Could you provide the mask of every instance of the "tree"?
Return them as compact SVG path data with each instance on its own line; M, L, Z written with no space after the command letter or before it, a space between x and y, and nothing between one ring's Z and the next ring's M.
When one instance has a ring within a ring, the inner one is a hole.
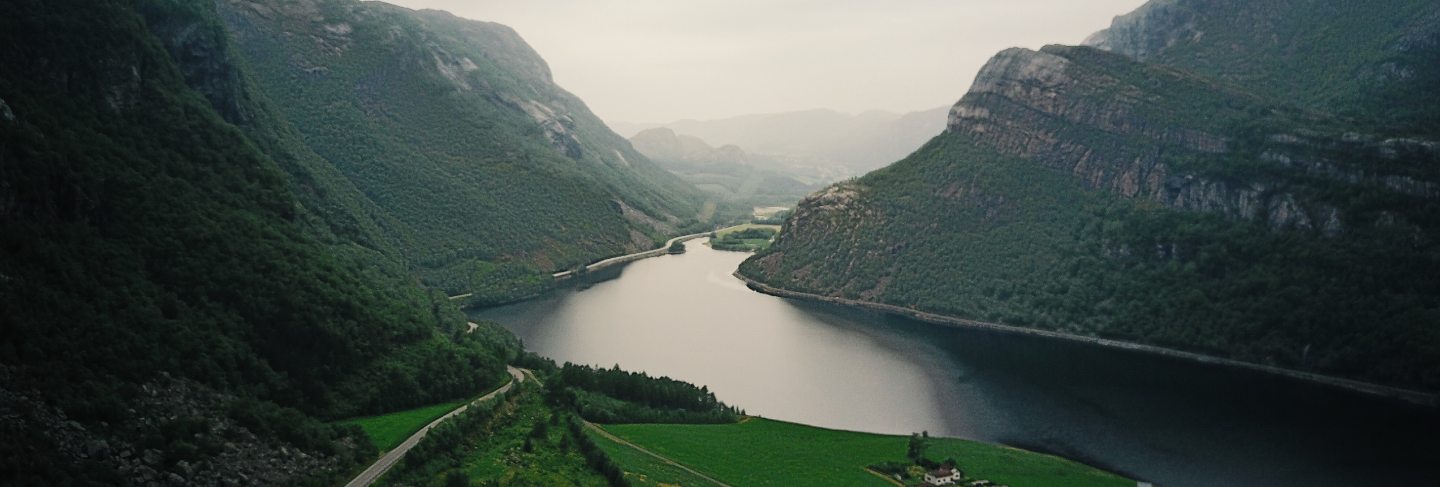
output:
M470 481L468 475L463 472L457 471L453 471L446 475L445 483L446 487L469 487Z
M914 462L919 463L924 457L924 452L928 445L928 431L922 434L924 435L914 433L910 436L907 447L907 458Z

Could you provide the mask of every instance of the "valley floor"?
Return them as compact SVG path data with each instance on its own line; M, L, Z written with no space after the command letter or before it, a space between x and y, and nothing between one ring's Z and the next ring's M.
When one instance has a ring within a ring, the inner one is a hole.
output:
M866 469L870 465L888 461L905 462L908 437L834 430L753 417L734 424L712 425L639 424L598 426L590 430L591 437L626 473L626 478L634 485L728 486L785 485L895 485L891 480ZM1061 485L1082 487L1133 486L1136 482L1079 463L1046 454L959 439L931 437L925 456L934 459L954 458L967 477L1015 487Z

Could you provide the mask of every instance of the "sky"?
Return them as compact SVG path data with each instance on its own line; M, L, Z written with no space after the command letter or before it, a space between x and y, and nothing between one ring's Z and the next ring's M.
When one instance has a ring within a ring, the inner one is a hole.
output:
M462 17L502 23L516 29L547 61L558 84L583 99L594 112L606 121L663 122L823 108L855 113L871 110L906 112L951 105L965 93L979 68L995 53L1008 47L1038 48L1047 44L1077 44L1091 33L1107 27L1113 17L1137 8L1144 0L485 0L385 0L405 7L443 9Z

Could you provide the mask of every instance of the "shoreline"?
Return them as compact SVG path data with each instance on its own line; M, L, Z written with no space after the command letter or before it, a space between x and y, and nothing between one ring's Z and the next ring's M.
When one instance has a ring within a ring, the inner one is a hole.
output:
M736 270L732 275L746 284L750 290L778 297L821 302L897 315L936 325L983 330L1064 340L1111 348L1141 352L1201 363L1249 370L1406 402L1417 406L1435 408L1440 405L1440 395L1401 388L1265 365L1145 344L972 320L917 310L895 305L813 294L774 287L746 277Z
M627 263L646 258L668 254L671 247L677 242L683 242L709 235L715 231L684 235L671 238L662 246L655 249L606 258L584 266L585 273L601 270L612 266ZM553 288L547 288L547 290L505 302L485 305L485 307L503 306L503 305L526 301L540 297ZM552 283L567 280L575 277L574 271L567 270L551 273ZM460 301L473 296L473 291L456 295L447 295L448 300L453 302ZM457 305L462 309L469 309L477 306L462 302Z
M581 267L586 272L597 271L615 265L627 263L643 259L667 254L674 243L687 241L710 235L716 231L710 231L679 236L670 239L662 246L655 249L607 258ZM551 278L557 281L569 279L575 276L575 271L567 270L553 273Z

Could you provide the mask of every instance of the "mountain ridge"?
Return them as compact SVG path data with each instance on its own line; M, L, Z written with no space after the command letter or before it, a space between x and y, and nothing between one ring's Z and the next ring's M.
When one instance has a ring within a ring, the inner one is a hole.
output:
M296 2L228 0L216 4L229 32L255 78L312 151L335 167L392 223L387 226L409 268L427 284L451 294L475 293L475 303L496 303L531 295L548 286L547 274L606 256L647 248L688 226L700 225L700 193L652 163L605 127L577 98L553 84L547 65L511 28L468 20L437 11L415 11L387 4L323 0Z
M1440 364L1436 360L1440 291L1428 276L1440 271L1440 202L1437 143L1395 123L1382 104L1363 111L1333 90L1278 98L1247 86L1245 77L1219 79L1187 67L1185 57L1150 63L1090 47L1048 46L1038 51L1011 49L996 55L952 110L946 131L904 160L855 180L837 184L803 199L773 245L742 264L740 274L778 289L871 302L969 319L1151 345L1264 365L1432 392L1440 385ZM1323 17L1267 17L1311 29L1323 25ZM1217 10L1202 9L1205 26L1221 21ZM1240 64L1266 73L1270 68L1257 57ZM1358 69L1380 58L1359 56L1349 65ZM1248 13L1275 15L1264 1ZM1189 38L1182 36L1169 49L1180 49Z
M808 168L832 181L862 174L900 159L943 129L947 106L913 112L897 113L874 110L853 114L823 108L807 110L746 115L710 120L685 120L653 124L631 124L611 122L620 132L633 134L645 129L663 127L719 145L736 145L753 154L767 157L796 168Z
M473 288L493 303L549 286L548 266L645 245L681 225L699 205L694 189L656 167L545 78L544 66L510 29L443 18L418 19L381 5L346 1L273 2L153 0L19 1L16 14L0 19L0 164L0 295L0 430L6 433L0 476L19 484L124 483L211 484L232 481L292 485L328 485L376 453L361 430L329 421L463 398L500 383L522 349L514 336L490 322L471 327L443 290ZM480 163L416 148L429 135L389 124L429 102L469 116L444 120L469 128L468 147L499 148ZM506 202L444 184L405 196L381 191L396 174L373 170L422 167L431 182L459 172L535 194L529 213L511 212ZM440 207L455 205L484 222L465 227L469 251L439 241L449 222L396 201ZM242 21L293 26L274 31L293 52L257 40ZM327 75L349 88L305 93L307 85ZM314 124L325 115L337 118L332 132ZM452 166L406 156L439 155ZM379 141L373 146L334 144L345 140ZM525 87L534 97L510 94Z

